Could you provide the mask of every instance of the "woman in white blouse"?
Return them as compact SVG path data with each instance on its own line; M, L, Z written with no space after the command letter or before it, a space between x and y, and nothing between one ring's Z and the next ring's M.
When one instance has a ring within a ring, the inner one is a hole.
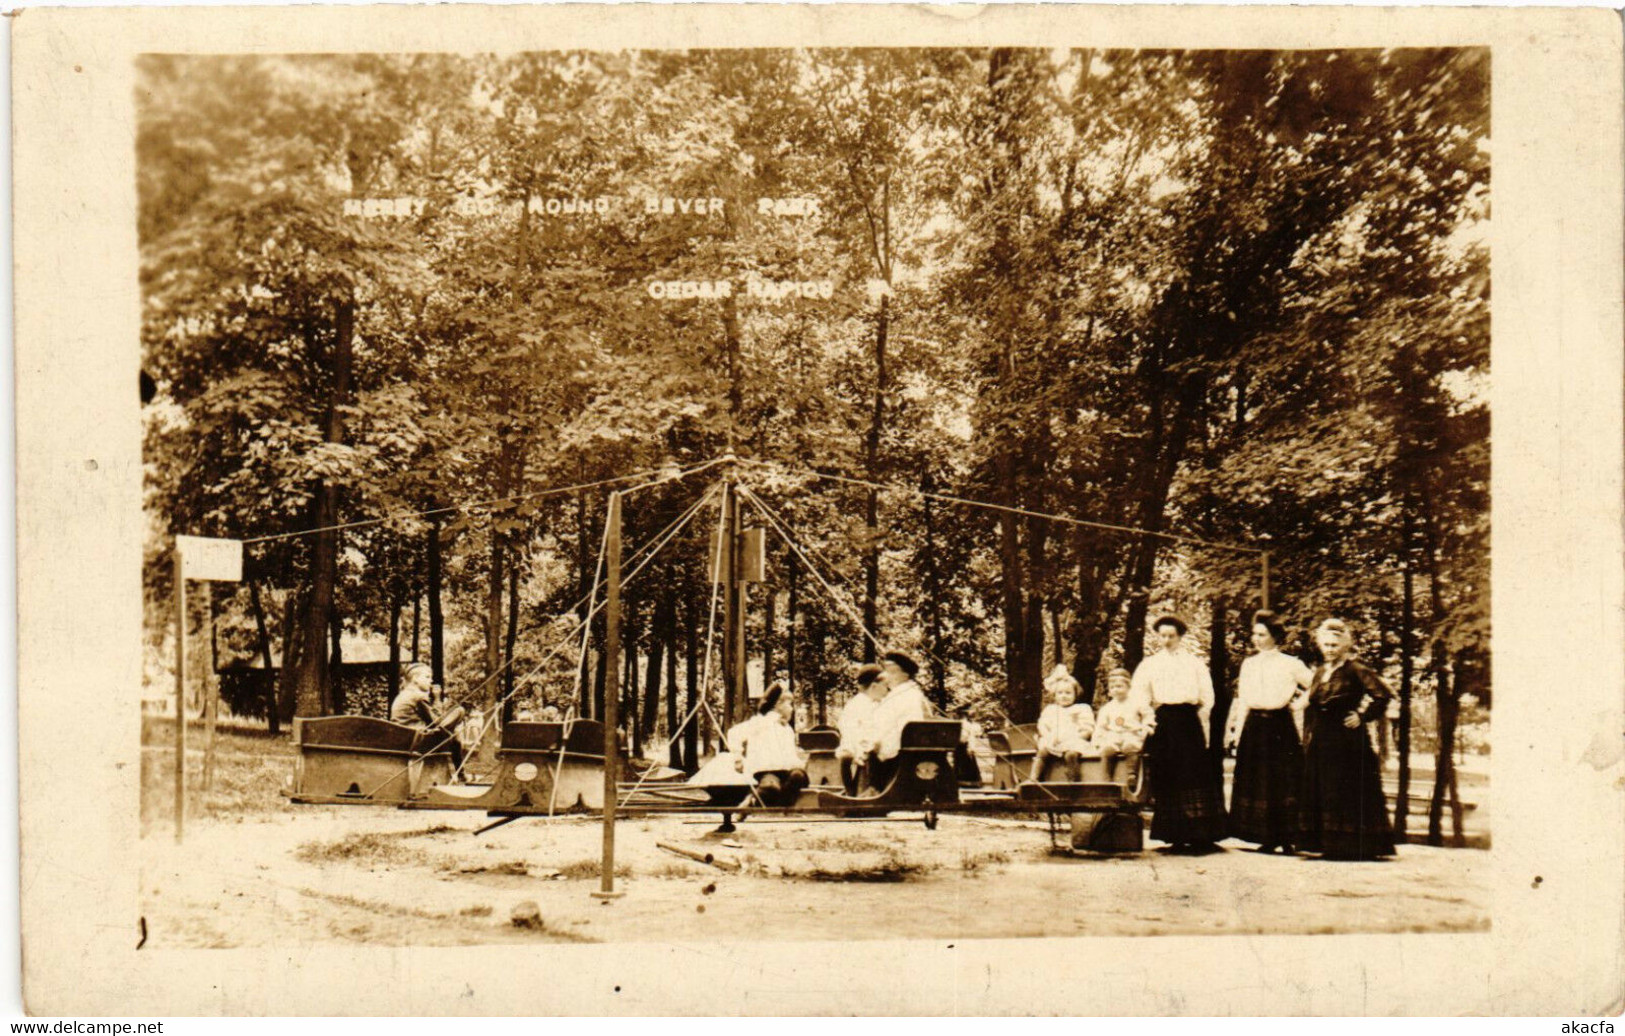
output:
M1226 744L1238 746L1229 813L1232 836L1259 844L1259 852L1269 853L1278 847L1290 855L1300 827L1298 796L1303 777L1303 756L1292 709L1312 682L1312 671L1298 659L1278 651L1285 638L1285 628L1271 611L1256 612L1251 637L1256 653L1244 660L1240 671L1237 696L1227 725Z
M1133 674L1130 697L1155 709L1155 728L1145 745L1151 768L1149 776L1154 807L1150 836L1170 844L1172 852L1206 853L1228 833L1220 767L1208 747L1208 719L1215 699L1208 666L1183 648L1184 622L1174 615L1161 616L1152 627L1163 649L1143 659Z

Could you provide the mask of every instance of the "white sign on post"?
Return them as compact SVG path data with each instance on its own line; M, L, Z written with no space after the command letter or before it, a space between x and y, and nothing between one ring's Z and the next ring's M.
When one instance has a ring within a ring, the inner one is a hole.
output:
M176 546L182 556L186 578L195 580L236 582L242 580L242 542L238 540L177 535Z

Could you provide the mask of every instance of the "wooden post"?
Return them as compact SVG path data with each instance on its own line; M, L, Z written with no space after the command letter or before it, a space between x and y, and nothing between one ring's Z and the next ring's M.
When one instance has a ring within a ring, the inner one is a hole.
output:
M206 681L204 709L205 729L205 750L203 759L202 790L211 791L216 759L216 730L219 695L218 691L219 671L212 583L207 583L206 588L206 601L210 624L210 642L209 675Z
M1261 554L1261 609L1270 610L1270 553L1264 550Z
M726 735L726 728L734 724L743 706L740 700L744 695L744 687L736 678L734 659L737 600L734 593L735 580L737 521L738 515L737 492L731 479L724 484L723 513L720 532L721 570L719 574L724 609L721 653L720 657L724 688L724 708L721 722L725 730L718 732Z
M746 638L748 581L740 578L739 559L739 537L736 526L734 545L735 564L730 573L736 581L729 591L736 594L733 634L735 643L733 653L737 716L730 718L730 722L740 721L752 715L749 680L747 674L747 651ZM764 691L767 678L764 673Z
M605 673L604 710L604 795L600 890L592 894L596 898L607 900L623 895L614 889L614 843L618 788L619 659L621 634L621 494L613 491L609 496L606 535L607 568L605 657L610 660Z
M177 616L176 692L176 753L174 803L176 843L182 842L184 833L186 726L185 696L186 634L186 602L184 561L178 541L175 546L174 570Z

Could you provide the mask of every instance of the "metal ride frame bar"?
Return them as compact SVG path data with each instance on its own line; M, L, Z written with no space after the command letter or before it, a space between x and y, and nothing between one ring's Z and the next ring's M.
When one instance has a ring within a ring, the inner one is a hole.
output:
M921 803L798 807L779 807L755 805L724 806L712 803L627 805L575 814L555 814L559 817L576 816L590 817L599 811L607 827L615 820L669 816L722 816L724 831L732 828L732 817L769 816L835 820L922 819L928 829L934 829L940 815L1067 814L1078 812L1109 812L1138 813L1140 804L1124 801L1119 784L1103 784L1060 797L1044 799L992 796L939 803ZM488 810L487 816L507 822L527 817L547 818L546 814L527 811Z

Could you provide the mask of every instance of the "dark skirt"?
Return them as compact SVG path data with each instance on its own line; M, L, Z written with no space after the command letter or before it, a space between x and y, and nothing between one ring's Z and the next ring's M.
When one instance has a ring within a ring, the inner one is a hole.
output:
M1229 814L1231 836L1263 845L1297 844L1300 818L1298 798L1303 779L1303 755L1297 731L1289 709L1249 710L1238 746Z
M1220 773L1206 747L1196 705L1163 705L1156 709L1156 728L1144 747L1151 760L1150 779L1154 810L1150 834L1153 839L1171 843L1213 843L1225 837L1227 826Z
M1342 724L1347 711L1311 708L1306 715L1304 777L1300 796L1301 816L1300 848L1338 858L1370 858L1393 855L1395 850L1378 761L1364 726L1351 729Z

